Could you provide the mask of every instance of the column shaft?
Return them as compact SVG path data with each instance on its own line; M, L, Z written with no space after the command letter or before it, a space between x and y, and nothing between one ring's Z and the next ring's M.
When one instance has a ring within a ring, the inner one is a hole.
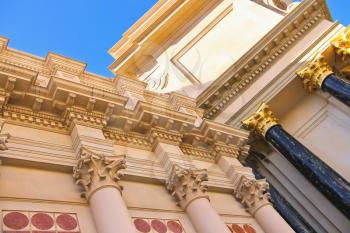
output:
M213 208L207 198L200 198L191 202L187 207L186 212L188 215L193 225L197 232L204 233L230 233L230 231L221 218Z
M290 135L279 125L275 125L268 130L265 136L266 140L268 141L282 154L322 193L346 216L350 218L350 190L349 183L346 181L337 173L294 138Z
M91 209L95 222L98 233L135 233L136 231L133 225L127 209L122 198L119 190L113 187L103 187L92 194L89 201Z
M264 231L264 232L269 233L296 233L277 212L271 205L266 205L257 210L254 216L257 221Z
M350 83L337 77L335 74L331 74L323 81L322 86L322 90L326 91L339 100L345 104L350 107Z

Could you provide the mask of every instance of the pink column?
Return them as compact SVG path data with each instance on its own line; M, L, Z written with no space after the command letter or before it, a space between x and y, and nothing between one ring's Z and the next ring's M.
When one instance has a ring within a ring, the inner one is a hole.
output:
M136 233L127 209L121 195L120 191L114 187L110 187L102 187L91 195L89 201L91 209L94 219L98 233Z
M285 221L272 206L273 205L265 205L256 211L254 216L257 221L266 233L282 233L280 232L287 233L295 233L295 232Z
M242 203L247 209L255 218L264 231L266 233L296 233L285 221L277 212L272 206L270 199L270 195L267 191L269 184L264 180L257 180L249 178L242 176L238 185L234 193L235 197L242 202Z
M207 198L199 198L194 200L187 206L186 211L191 221L197 232L206 233L230 233L229 229L217 213L213 208Z
M119 178L118 172L126 167L124 158L108 157L94 153L85 149L82 149L78 163L74 170L73 176L78 184L82 186L84 190L83 195L89 202L91 211L93 215L96 227L98 233L135 233L136 231L129 215L128 210L122 198L121 193L122 187L118 184Z
M174 165L166 186L168 190L176 200L179 206L183 208L188 215L197 233L230 233L229 229L209 202L209 197L205 194L206 186L202 185L202 181L207 181L207 171L203 170L185 169L177 165Z

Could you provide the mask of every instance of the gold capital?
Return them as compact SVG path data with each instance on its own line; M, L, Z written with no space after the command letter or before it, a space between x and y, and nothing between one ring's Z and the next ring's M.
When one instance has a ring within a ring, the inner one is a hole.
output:
M344 61L349 54L350 56L350 27L349 25L346 29L333 40L332 39L331 44L334 48L336 53L340 56L342 56L342 58Z
M265 136L266 132L273 126L277 125L278 124L277 119L269 107L266 103L263 103L259 108L253 115L246 119L242 121L242 124L247 128L251 130L254 130L260 134L260 135Z
M321 88L322 84L326 77L333 73L333 71L331 67L325 60L323 56L316 55L315 57L302 68L295 73L299 76L299 77L303 79L304 87L307 91L311 92L313 91Z

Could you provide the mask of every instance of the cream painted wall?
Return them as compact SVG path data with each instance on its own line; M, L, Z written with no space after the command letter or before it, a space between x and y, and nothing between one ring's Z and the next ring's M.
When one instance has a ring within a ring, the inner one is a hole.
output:
M281 119L281 123L287 131L291 133L295 137L303 144L311 150L321 159L329 165L347 180L350 181L350 163L349 156L350 146L349 142L350 134L350 110L343 104L326 93L320 93L311 95L307 95L301 102L284 115Z
M245 0L224 0L208 14L200 18L198 22L193 23L190 29L176 41L169 41L169 44L163 47L158 45L161 52L159 56L155 57L157 64L147 71L140 73L140 79L144 79L148 78L157 80L168 75L168 86L160 92L167 92L182 89L185 94L192 97L198 96L211 81L219 77L222 73L245 53L282 19L282 16L253 2ZM192 40L196 41L190 46L188 46L188 51L185 50L183 56L179 58L179 62L197 78L201 83L201 85L193 85L186 76L184 72L171 61L175 56L178 53L189 44ZM217 24L212 22L217 18L223 18ZM229 8L233 10L227 14ZM144 71L144 67L140 67L140 70Z

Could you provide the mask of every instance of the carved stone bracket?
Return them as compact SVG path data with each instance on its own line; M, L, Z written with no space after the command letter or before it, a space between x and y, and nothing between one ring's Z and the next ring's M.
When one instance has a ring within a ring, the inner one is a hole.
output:
M242 121L242 124L247 128L251 130L254 130L260 134L260 135L265 136L266 132L273 126L278 124L277 119L269 107L266 103L263 103L255 113L250 117Z
M316 54L315 57L302 68L298 71L297 70L297 75L301 78L303 79L304 87L307 91L311 92L321 88L322 84L326 77L333 73L333 69L332 68L327 62L324 57L324 56Z
M203 185L203 181L208 181L207 169L186 169L179 166L175 164L172 169L171 173L167 182L166 183L166 187L181 208L185 210L190 203L195 200L199 198L205 198L210 199L205 193L207 190L207 186Z
M93 193L100 189L104 187L116 187L121 193L122 187L118 183L122 174L119 171L126 168L126 161L124 156L107 156L95 153L91 151L81 147L79 159L77 165L73 169L73 177L78 185L82 186L83 190L82 197L89 199Z
M234 192L234 196L246 207L248 212L254 216L254 215L258 209L266 205L271 205L270 199L270 195L267 191L269 187L269 185L266 181L265 179L258 180L247 178L246 176L242 176L240 182L239 182L237 187Z
M8 148L6 144L8 143L8 139L10 138L10 134L0 134L0 151L8 150Z

